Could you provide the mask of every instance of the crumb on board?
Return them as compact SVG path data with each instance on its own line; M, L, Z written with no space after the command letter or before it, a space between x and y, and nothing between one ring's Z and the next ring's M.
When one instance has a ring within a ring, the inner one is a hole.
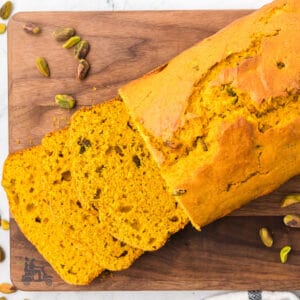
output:
M106 279L107 278L113 278L113 274L112 272L108 270L104 270L101 274L100 277L100 281L102 281Z
M64 127L69 124L70 120L70 117L67 115L63 115L61 116L53 116L52 121L52 127L54 127L54 129L59 129L63 127Z

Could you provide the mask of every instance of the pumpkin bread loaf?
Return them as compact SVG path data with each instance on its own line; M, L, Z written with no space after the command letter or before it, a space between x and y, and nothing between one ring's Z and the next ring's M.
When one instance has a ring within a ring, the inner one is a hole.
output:
M48 134L42 141L42 144L45 158L43 162L41 178L43 179L44 189L47 193L46 197L49 202L51 211L56 218L58 223L64 220L65 225L62 229L66 230L68 235L70 230L75 237L76 241L81 243L86 246L93 255L93 261L99 263L103 268L114 271L128 268L143 252L142 250L133 248L118 240L111 235L106 225L100 221L98 211L92 206L88 209L83 208L81 201L76 192L74 182L72 179L71 162L72 152L75 148L69 148L64 145L68 139L69 133L68 128Z
M40 168L46 157L41 146L37 146L9 155L5 162L2 183L8 198L11 211L20 229L28 239L51 265L56 272L69 284L84 285L89 283L105 269L95 260L93 252L88 249L90 248L74 236L74 231L70 229L68 223L53 214L50 204L41 181Z
M80 110L73 115L70 126L69 149L72 149L72 175L83 206L99 211L100 221L106 224L114 237L132 246L145 250L151 251L160 248L167 240L170 235L183 228L187 223L187 217L175 198L168 193L159 171L143 141L132 122L123 103L118 98L93 107Z
M236 21L216 34L206 39L180 54L163 66L144 76L120 88L119 93L125 103L134 122L159 166L171 192L178 195L178 199L183 206L194 226L199 229L204 225L231 212L249 201L272 191L291 177L300 173L300 4L299 0L277 0L250 15Z

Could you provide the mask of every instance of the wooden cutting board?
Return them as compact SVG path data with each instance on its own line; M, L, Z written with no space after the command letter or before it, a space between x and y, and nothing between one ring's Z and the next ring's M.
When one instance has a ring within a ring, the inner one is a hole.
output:
M9 91L9 143L11 152L38 144L45 133L64 126L74 110L68 111L57 108L54 103L54 95L64 93L75 95L78 102L78 107L98 103L115 95L119 86L156 67L203 38L212 34L240 16L246 15L250 11L158 11L154 12L64 12L20 13L13 16L8 29ZM288 213L300 212L300 206L280 209L280 201L286 195L293 192L300 192L300 176L291 180L275 192L254 202L231 215L204 228L202 232L198 232L190 226L172 237L165 247L156 252L144 254L130 269L97 278L91 285L84 287L77 287L65 284L37 252L21 233L13 219L11 219L11 276L14 283L19 289L26 290L159 290L230 289L252 289L283 290L299 288L300 268L300 232L286 228L282 222L282 216ZM91 50L88 58L92 66L89 78L81 83L75 79L76 62L73 57L73 51L62 49L61 44L54 41L50 33L58 26L70 26L75 27L79 35L90 42ZM259 239L258 231L261 226L268 226L272 231L275 241L274 247L270 249L263 247ZM51 71L51 78L47 79L40 76L35 68L34 62L37 56L47 57ZM33 22L42 26L42 33L38 36L27 35L22 29L24 22ZM286 265L279 262L279 249L287 244L294 248Z

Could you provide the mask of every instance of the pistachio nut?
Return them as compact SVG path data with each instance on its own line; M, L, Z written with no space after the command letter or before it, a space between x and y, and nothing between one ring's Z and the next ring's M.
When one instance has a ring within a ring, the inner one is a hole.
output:
M75 29L70 27L59 27L61 28L57 28L52 34L53 38L58 41L66 41L70 39L71 37L75 35Z
M197 136L193 143L193 147L197 147L198 144L201 145L203 151L206 152L208 151L208 147L204 140L204 137L200 136Z
M173 150L176 150L182 147L182 144L180 143L174 142L176 141L167 140L163 142L163 145Z
M37 57L36 60L36 66L38 70L43 76L48 77L50 76L50 70L47 62L45 58L41 57Z
M8 283L0 283L0 293L6 294L10 294L16 292L16 288L12 285Z
M88 42L84 40L82 40L75 46L74 51L75 58L80 59L84 59L87 55L89 51L90 47Z
M9 230L10 226L9 222L7 220L1 219L1 228L4 230Z
M183 195L188 191L184 189L176 189L178 190L174 190L172 193L173 196L179 196Z
M292 194L287 196L283 199L283 200L281 204L282 209L283 208L297 203L300 203L300 194Z
M266 247L272 247L273 243L273 239L269 231L266 227L264 227L259 230L259 234L262 242Z
M66 49L68 49L73 47L80 42L81 38L78 36L73 36L71 37L64 43L62 47Z
M276 64L278 69L283 69L285 67L285 63L281 61L278 61L280 62L276 62L278 63Z
M0 17L5 20L8 19L12 12L13 6L12 2L10 1L8 1L4 3L0 9Z
M132 158L132 160L138 169L141 165L141 161L140 158L136 155L135 154Z
M285 225L289 227L300 228L300 215L294 214L291 214L284 216L283 221Z
M80 59L79 62L77 69L77 79L81 80L85 79L87 75L90 68L90 66L87 60L84 59Z
M42 31L41 30L39 26L32 23L27 23L23 25L23 27L24 31L30 34L38 34Z
M76 103L75 99L72 96L68 95L60 94L55 96L55 100L56 104L62 108L69 109L73 108L74 107Z
M280 251L280 259L281 263L286 263L287 261L288 255L292 249L291 246L284 246Z
M6 27L7 29L6 24L2 23L1 23L0 24L0 34L2 34L6 32Z
M3 249L2 248L1 246L0 248L0 262L3 262L5 258L5 254Z
M80 149L79 153L82 154L86 151L86 148L91 147L91 143L90 140L89 140L85 138L80 137L77 143L80 147Z

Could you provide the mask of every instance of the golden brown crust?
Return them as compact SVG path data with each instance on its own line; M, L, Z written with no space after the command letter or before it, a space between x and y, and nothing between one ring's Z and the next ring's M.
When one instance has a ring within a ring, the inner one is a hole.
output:
M187 193L181 197L181 201L186 209L196 228L207 224L227 214L245 204L251 200L271 192L288 179L298 174L300 170L300 143L294 141L299 141L300 135L300 118L284 128L277 130L270 130L264 134L259 133L252 125L243 119L238 119L235 123L228 125L219 138L219 151L213 162L200 167L194 170L194 176L190 180L183 182L178 188L186 189Z
M158 69L120 88L119 94L126 103L132 115L152 134L157 137L162 137L166 139L172 135L184 121L182 117L195 85L214 65L234 53L238 53L250 47L253 37L258 33L266 37L275 34L280 29L279 34L271 40L265 39L264 43L266 60L272 58L274 63L271 70L267 67L260 63L260 68L255 68L256 61L251 62L250 73L244 72L242 79L239 71L239 87L245 85L246 91L250 89L252 93L258 92L258 96L264 95L261 85L267 78L270 85L275 78L275 84L267 88L266 94L270 95L271 90L276 87L272 96L276 96L284 91L286 86L293 86L299 88L299 80L295 81L295 72L299 73L300 59L298 54L300 46L299 27L299 2L292 0L277 0L252 14L234 22L213 36L206 39L172 59L162 70ZM286 68L289 72L279 72L280 70L273 69L274 65L282 59L287 59L288 64L293 70L293 74L289 75L291 68ZM265 65L271 62L263 61ZM241 69L246 68L244 63ZM273 46L274 42L279 47ZM275 51L274 55L268 55ZM254 81L254 86L250 83Z
M155 71L120 88L119 92L127 107L160 167L171 190L178 189L188 190L180 198L195 227L199 228L204 225L242 205L252 199L271 191L300 171L299 142L300 134L296 126L299 122L300 56L300 2L295 0L277 0L254 13L236 21L213 36L202 41L173 59L163 68ZM178 145L175 149L166 145Z

